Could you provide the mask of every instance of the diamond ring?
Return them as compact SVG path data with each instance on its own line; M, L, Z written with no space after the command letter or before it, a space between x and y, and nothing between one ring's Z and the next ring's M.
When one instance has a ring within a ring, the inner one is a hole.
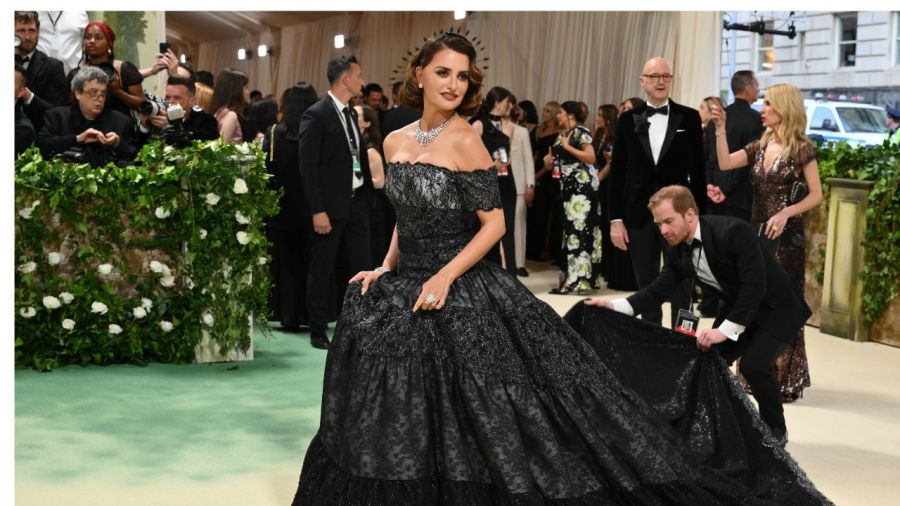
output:
M429 304L434 304L437 302L437 298L432 294L428 294L425 299L425 302Z

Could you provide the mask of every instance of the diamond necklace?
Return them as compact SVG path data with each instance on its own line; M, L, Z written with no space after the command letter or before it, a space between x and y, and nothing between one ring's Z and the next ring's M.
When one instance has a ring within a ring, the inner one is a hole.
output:
M434 142L437 137L450 123L457 115L455 111L450 117L438 126L427 132L422 131L421 126L421 118L416 124L415 132L417 144L422 147L425 147Z

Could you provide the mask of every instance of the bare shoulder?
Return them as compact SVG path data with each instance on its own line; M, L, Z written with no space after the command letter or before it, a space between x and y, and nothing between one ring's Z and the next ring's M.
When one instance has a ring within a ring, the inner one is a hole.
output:
M415 136L414 131L415 122L411 124L390 133L383 141L383 148L386 160L391 161L395 161L394 156L398 153L402 152L409 143L414 141Z
M480 137L469 124L465 123L452 130L452 135L451 142L455 160L455 164L459 171L470 171L489 168L493 165L493 161L486 149Z

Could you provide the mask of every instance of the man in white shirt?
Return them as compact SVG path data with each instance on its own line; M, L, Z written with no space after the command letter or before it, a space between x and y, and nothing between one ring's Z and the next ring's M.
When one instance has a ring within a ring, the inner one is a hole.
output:
M43 25L38 43L38 49L46 54L59 60L63 63L64 70L66 74L78 66L82 56L83 38L83 32L89 20L87 12L83 11L39 11L39 16Z
M772 367L780 353L793 339L812 313L799 291L771 254L760 247L756 234L750 225L737 218L726 216L699 216L693 194L684 186L672 185L660 189L650 199L649 207L655 225L670 247L666 264L654 282L626 299L587 299L586 304L615 310L632 316L659 306L685 280L697 283L718 296L722 301L713 328L703 330L696 334L697 347L704 351L715 349L730 363L741 357L741 368L758 403L761 417L783 445L787 440L780 389ZM691 302L684 309L692 311Z

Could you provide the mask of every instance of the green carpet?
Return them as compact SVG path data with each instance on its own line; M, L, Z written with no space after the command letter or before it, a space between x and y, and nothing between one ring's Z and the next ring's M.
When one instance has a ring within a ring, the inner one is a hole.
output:
M201 481L293 466L299 471L305 451L318 426L326 352L310 347L308 334L275 333L268 341L258 331L254 337L254 361L211 364L88 367L68 366L46 374L24 369L15 371L15 447L16 479L51 483L100 478L107 482L138 486L172 477Z

